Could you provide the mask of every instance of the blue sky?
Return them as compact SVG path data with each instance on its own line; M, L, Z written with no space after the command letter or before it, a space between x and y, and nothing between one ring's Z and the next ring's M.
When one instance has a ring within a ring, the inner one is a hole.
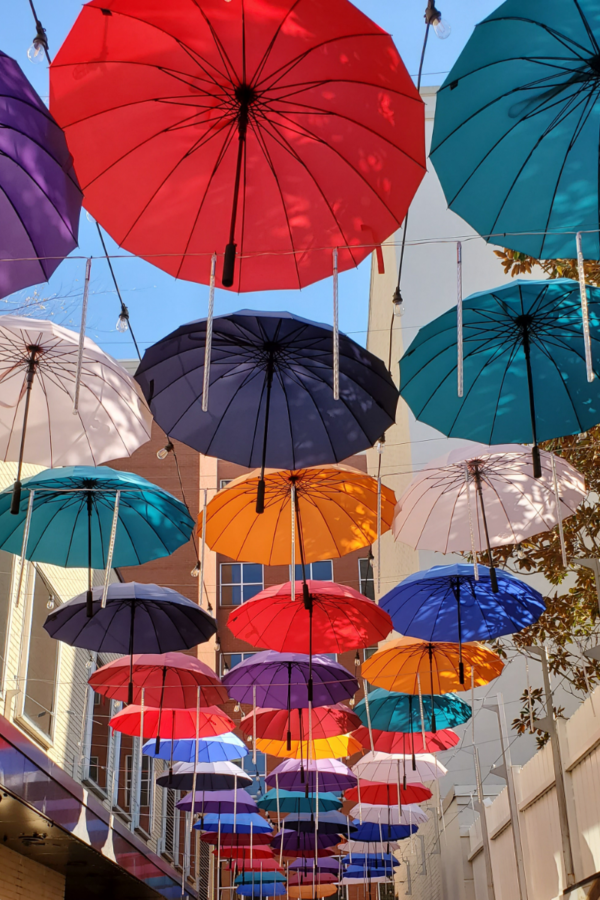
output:
M130 311L132 325L142 350L183 322L206 316L208 290L205 286L175 280L148 263L131 258L114 260L114 265L121 290ZM449 38L442 41L431 34L424 66L423 84L440 84L470 35L475 24L500 4L497 0L440 0L438 7L452 28ZM331 322L332 292L330 278L300 292L282 291L237 295L222 291L216 293L215 312L219 314L242 308L284 309L318 321ZM410 73L416 76L424 32L423 14L426 0L358 0L357 6L391 33ZM93 262L87 333L117 359L135 356L129 333L121 334L115 328L119 306L106 263L97 259ZM26 56L35 30L28 0L11 0L3 9L2 50L17 60L42 97L48 99L48 72L46 65L32 65ZM82 259L68 259L59 268L49 284L38 287L39 297L50 299L40 317L51 315L56 322L75 328L79 326L84 263ZM368 305L369 260L359 267L340 276L340 327L360 342L364 343ZM35 0L38 16L47 30L51 55L57 51L81 9L79 0ZM78 256L100 255L101 249L95 226L83 212L81 222ZM32 289L7 299L4 305L7 312L33 293ZM109 253L119 249L108 239Z

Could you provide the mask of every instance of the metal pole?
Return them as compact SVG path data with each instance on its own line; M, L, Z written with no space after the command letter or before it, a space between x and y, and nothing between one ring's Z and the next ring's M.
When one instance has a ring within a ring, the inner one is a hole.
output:
M488 900L495 900L495 895L489 835L487 824L486 809L484 803L484 798L478 750L474 746L474 757L478 800L475 806L480 818L480 823L487 883L487 890Z
M563 856L567 885L569 887L575 884L574 865L567 805L564 775L559 740L554 713L548 662L547 647L530 647L529 651L541 659L546 706L546 715L543 720L534 721L534 726L546 732L550 735L559 817Z

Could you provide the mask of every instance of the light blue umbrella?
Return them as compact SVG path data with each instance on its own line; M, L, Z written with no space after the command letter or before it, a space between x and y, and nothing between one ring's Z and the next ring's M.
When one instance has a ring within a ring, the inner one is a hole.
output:
M266 882L260 883L260 873L258 873L258 877L254 884L239 885L236 889L238 894L245 897L257 897L280 896L287 893L285 884L274 882Z
M507 0L479 24L437 94L435 123L430 155L451 209L492 242L541 258L575 258L576 252L575 232L582 232L583 255L588 259L600 259L599 211L600 53L600 10L596 0Z
M492 290L471 295L463 304L464 378L463 396L459 398L457 388L457 313L455 307L421 328L400 362L400 392L417 419L432 426L447 436L463 438L487 444L534 443L534 474L540 478L541 470L536 442L585 431L600 422L600 288L587 287L592 360L596 377L590 384L587 380L579 288L578 283L566 278L551 281L516 281Z
M208 813L193 827L204 831L213 832L219 831L223 834L232 834L236 833L243 834L266 834L272 832L272 826L261 816L257 813Z
M198 740L198 763L240 760L250 752L243 741L231 732L212 738ZM196 741L192 739L182 739L173 741L165 740L160 741L158 752L155 752L156 743L153 739L143 745L143 754L152 757L168 761L172 760L193 763L196 758Z

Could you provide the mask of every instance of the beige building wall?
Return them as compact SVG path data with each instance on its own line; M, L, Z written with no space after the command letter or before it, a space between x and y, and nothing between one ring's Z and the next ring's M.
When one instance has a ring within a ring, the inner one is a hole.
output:
M5 847L0 844L0 897L4 900L46 900L63 900L65 891L65 877L30 859Z

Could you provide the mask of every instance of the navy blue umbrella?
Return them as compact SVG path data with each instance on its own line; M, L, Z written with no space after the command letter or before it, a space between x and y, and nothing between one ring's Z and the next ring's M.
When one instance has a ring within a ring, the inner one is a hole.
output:
M343 334L339 338L339 401L333 397L333 351L332 328L283 312L241 311L213 319L210 365L208 410L202 411L207 320L194 321L179 328L146 351L135 376L141 387L156 420L165 433L202 453L249 467L297 468L338 462L373 445L395 420L398 392L383 362ZM265 482L261 475L257 511L261 513Z
M497 570L498 593L494 592L489 569L478 564L478 580L475 576L474 565L462 564L435 566L424 572L413 573L390 591L381 600L379 605L391 615L395 630L405 635L429 641L458 642L460 646L464 641L490 640L503 635L515 633L536 622L546 608L543 597L537 590L506 571ZM462 659L459 664L460 683L465 683Z
M418 830L418 825L389 825L383 822L379 823L363 822L361 826L358 820L354 820L353 824L358 827L353 836L353 840L365 842L395 841L405 839Z

